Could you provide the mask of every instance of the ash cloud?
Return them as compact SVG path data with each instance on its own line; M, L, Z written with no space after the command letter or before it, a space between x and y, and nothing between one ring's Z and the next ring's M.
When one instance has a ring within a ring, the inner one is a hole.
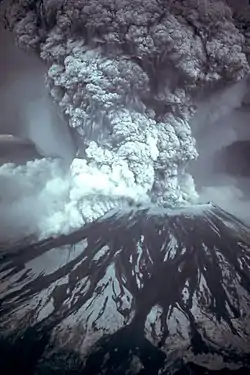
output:
M210 119L206 104L198 103L202 119L197 122L202 139L213 139L208 135L202 135L203 125L212 129L213 124L239 105L245 89L245 78L250 70L244 50L246 41L235 25L230 8L222 1L194 1L170 2L166 5L158 1L98 1L80 0L31 2L3 0L2 6L6 27L12 30L19 48L38 54L47 66L46 80L49 93L71 129L78 148L78 156L84 160L77 159L72 164L67 179L69 185L67 202L72 209L72 217L83 217L85 222L99 216L115 205L130 201L137 202L140 196L160 206L181 206L196 204L198 197L193 178L187 168L198 156L200 137L192 120L200 93L209 101L207 93L224 86L219 97L215 94L209 106L214 115ZM65 155L67 147L58 145L58 141L65 132L54 124L47 106L52 104L43 95L39 99L30 101L28 105L22 105L22 134L29 136L46 156ZM231 142L233 133L218 137L218 145L207 151L207 159L226 142ZM19 91L30 80L26 78L19 84ZM195 164L197 181L199 164ZM29 78L38 75L30 71ZM30 164L25 168L33 168L36 164ZM99 176L100 185L93 175ZM54 125L46 128L43 123Z

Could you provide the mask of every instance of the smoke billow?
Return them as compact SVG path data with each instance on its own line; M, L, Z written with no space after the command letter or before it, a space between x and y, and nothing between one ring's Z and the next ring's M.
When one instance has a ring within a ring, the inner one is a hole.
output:
M4 178L1 191L3 210L8 223L15 222L14 228L18 227L15 217L14 198L19 196L17 215L27 218L27 224L44 236L69 230L98 217L116 205L149 201L161 206L183 206L197 203L197 194L193 179L187 167L197 156L195 136L200 157L191 169L200 193L200 200L209 199L218 201L220 194L213 194L213 189L219 178L214 172L214 156L221 148L232 143L238 136L233 124L226 126L226 118L240 106L247 89L246 75L250 72L244 48L244 38L235 25L230 8L224 2L207 0L162 3L154 0L148 2L143 0L114 2L111 10L106 1L94 1L85 0L61 2L47 1L37 6L26 1L2 0L2 8L6 24L13 32L20 48L38 52L45 65L31 55L28 63L26 54L17 59L18 51L3 45L4 55L9 56L11 70L7 69L8 61L2 62L4 75L2 79L4 90L1 129L32 140L41 154L47 157L58 157L71 162L75 151L66 123L57 115L51 100L47 95L43 81L45 71L48 91L66 121L77 144L78 156L67 171L55 161L46 160L31 162L19 169L10 165L2 167L0 172ZM221 194L240 201L239 187L234 180L230 183L220 174L223 183L216 185L230 190ZM191 123L199 90L206 94L213 87L223 87L223 90L198 103L199 109ZM23 71L17 70L14 77L11 72L16 67L13 58L20 64L24 58ZM34 206L33 216L27 209L27 205Z
M79 226L98 217L111 208L120 204L125 204L131 200L144 202L149 199L146 191L137 186L126 162L118 163L112 168L98 168L94 166L88 166L84 161L77 159L71 164L73 158L75 154L75 149L65 121L60 118L45 87L45 73L47 68L35 56L27 54L16 47L9 33L1 30L1 77L1 87L0 91L1 105L0 132L15 135L32 141L41 155L48 159L35 160L23 165L7 164L0 166L0 203L1 221L0 236L1 240L13 239L34 234L44 237L61 233L66 233ZM88 153L98 155L98 151L94 144L89 146Z
M78 227L84 223L95 219L111 208L120 204L127 204L129 200L145 202L149 199L146 191L136 186L134 178L125 161L117 164L112 168L98 168L79 159L72 161L76 151L66 123L58 114L45 86L45 74L47 67L35 56L24 52L16 47L10 33L1 30L0 37L1 44L0 105L1 116L0 121L0 134L12 134L31 141L35 144L37 150L44 158L28 162L22 165L6 164L0 166L0 208L1 218L0 235L1 241L14 239L35 234L41 237L66 233ZM89 147L88 154L99 154L94 144Z
M0 196L0 207L1 217L0 238L3 240L16 239L22 236L36 235L42 238L63 233L68 233L86 223L95 220L114 207L126 207L130 202L149 203L149 198L146 192L136 186L133 176L128 176L129 172L123 164L108 172L104 169L88 166L85 160L75 158L68 171L61 160L44 159L31 161L24 165L18 166L11 164L6 164L0 167L0 181L1 185Z
M0 206L1 218L0 237L2 241L16 240L20 237L24 237L32 235L40 235L40 236L58 233L58 228L55 220L51 219L55 212L63 212L64 206L68 193L68 182L61 166L59 160L50 161L45 159L31 161L23 166L17 166L13 164L6 164L0 167L0 182L1 186L0 195Z

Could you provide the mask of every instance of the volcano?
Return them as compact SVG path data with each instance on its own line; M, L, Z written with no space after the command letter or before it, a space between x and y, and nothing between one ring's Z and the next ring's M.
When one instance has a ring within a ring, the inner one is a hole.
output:
M168 209L149 207L128 208L110 212L98 220L68 235L41 241L7 246L1 250L0 287L0 326L1 334L0 353L2 374L126 374L172 374L249 373L250 365L250 229L237 219L213 204L207 204L188 208Z

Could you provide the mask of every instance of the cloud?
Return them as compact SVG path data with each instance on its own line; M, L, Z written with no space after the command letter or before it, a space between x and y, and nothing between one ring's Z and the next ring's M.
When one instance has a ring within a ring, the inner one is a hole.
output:
M13 164L6 164L0 167L0 205L1 219L0 236L1 240L11 240L43 232L46 228L47 219L56 212L63 210L68 193L68 181L58 160L51 161L44 159L32 162L28 162L27 165L17 167ZM51 233L56 232L58 228L51 228Z
M68 233L86 223L98 218L114 207L125 207L131 202L142 203L149 202L149 197L146 191L137 186L131 173L125 163L110 170L103 168L99 169L95 167L87 165L86 161L79 159L74 160L69 171L59 159L52 160L43 159L32 161L18 167L13 164L6 164L0 167L0 207L1 217L0 238L8 240L35 234L42 238L63 233Z

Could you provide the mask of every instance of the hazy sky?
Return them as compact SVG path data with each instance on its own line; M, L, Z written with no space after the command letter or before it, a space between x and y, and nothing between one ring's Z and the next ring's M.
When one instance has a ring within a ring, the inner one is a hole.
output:
M190 168L191 172L194 177L202 201L213 201L225 209L250 223L250 180L248 176L237 176L227 173L225 166L228 162L225 153L220 153L220 158L216 157L219 153L219 151L239 140L250 139L250 108L242 107L241 103L243 98L249 91L249 84L242 82L232 86L221 92L215 93L205 101L200 104L200 108L193 120L193 128L199 154L198 160L193 163ZM234 169L238 172L242 167L242 163L246 164L248 162L243 156L240 147L230 158L230 163L234 163ZM249 144L249 161L250 159L250 142ZM249 166L249 177L250 175L250 164Z
M36 144L42 154L54 156L58 156L71 159L75 152L66 123L58 116L56 109L48 95L45 85L45 75L47 68L45 64L36 56L27 53L15 47L12 35L1 28L0 31L0 132L12 134L30 139Z

